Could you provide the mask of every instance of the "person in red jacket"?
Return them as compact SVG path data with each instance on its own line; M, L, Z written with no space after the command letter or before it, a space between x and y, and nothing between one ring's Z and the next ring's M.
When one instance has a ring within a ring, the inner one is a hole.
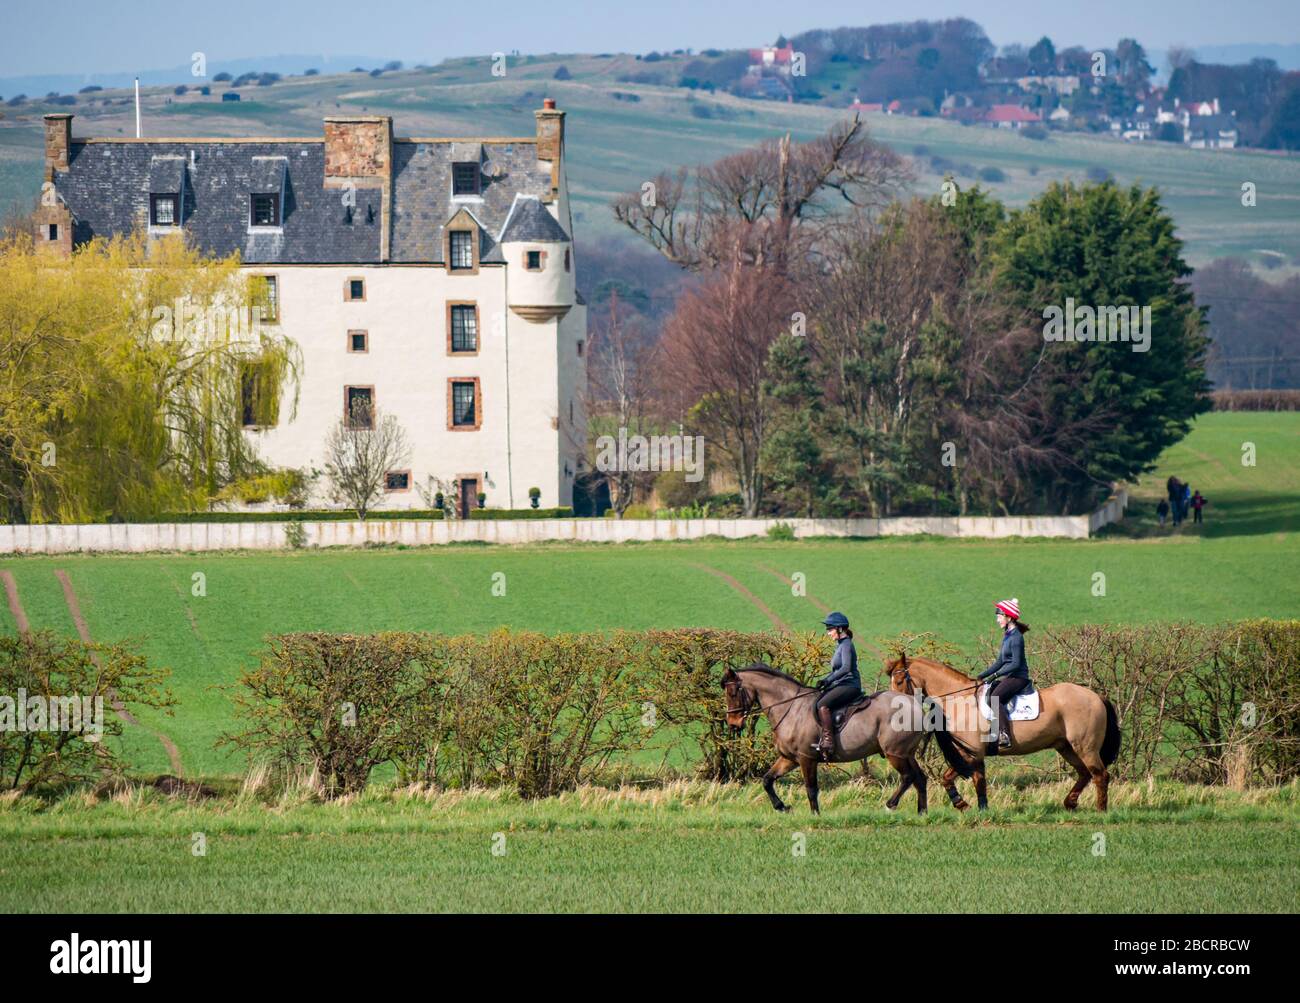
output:
M1194 524L1199 524L1203 522L1202 511L1203 507L1207 504L1207 500L1202 496L1198 489L1193 495L1191 499L1191 506L1193 510L1193 518Z

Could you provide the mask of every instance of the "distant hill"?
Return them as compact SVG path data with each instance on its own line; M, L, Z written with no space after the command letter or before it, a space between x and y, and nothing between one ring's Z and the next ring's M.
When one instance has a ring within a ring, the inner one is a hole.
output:
M393 115L399 136L531 135L536 128L532 113L550 95L569 113L567 128L570 180L579 241L619 236L633 241L611 216L609 200L666 170L712 160L788 131L796 140L813 138L847 115L843 109L741 98L624 79L655 69L633 55L549 54L510 58L505 77L493 77L490 57L450 60L430 69L410 69L374 77L352 73L286 78L270 87L242 87L240 104L222 104L218 85L207 98L192 92L177 98L169 87L149 87L143 92L146 136L320 136L324 115L365 112ZM1175 219L1193 265L1229 255L1280 266L1277 277L1300 266L1300 158L1251 150L1196 150L1159 142L1127 143L1100 135L1056 132L1039 141L1008 131L961 125L939 119L867 114L863 118L873 135L914 161L917 194L933 194L949 171L963 187L979 183L1010 205L1023 205L1052 181L1112 175L1120 182L1159 186ZM36 103L5 109L0 124L0 213L18 199L30 204L39 189L42 152L42 112L74 111L74 135L130 136L134 128L130 91L121 90L85 95L72 108ZM1240 202L1243 179L1257 185L1259 205L1246 209Z
M130 87L138 74L142 85L203 85L218 73L227 72L235 77L248 72L271 72L286 75L298 75L309 69L316 69L322 74L346 72L359 65L368 69L385 64L389 60L353 55L283 55L225 60L210 59L207 64L207 80L192 75L190 64L160 69L143 70L138 73L127 72L0 77L0 97L9 98L15 95L43 96L53 92L60 94L74 94L88 86L111 88Z

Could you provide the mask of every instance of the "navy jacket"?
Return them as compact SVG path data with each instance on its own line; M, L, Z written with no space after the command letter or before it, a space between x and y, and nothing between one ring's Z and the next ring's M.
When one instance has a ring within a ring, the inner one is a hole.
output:
M861 685L856 650L851 639L846 637L840 640L831 662L831 671L818 685L826 689L830 689L840 686L851 685L861 690Z
M987 669L980 673L978 678L992 677L997 678L1010 677L1029 678L1029 672L1025 656L1023 637L1018 628L1012 626L1004 633L998 658Z

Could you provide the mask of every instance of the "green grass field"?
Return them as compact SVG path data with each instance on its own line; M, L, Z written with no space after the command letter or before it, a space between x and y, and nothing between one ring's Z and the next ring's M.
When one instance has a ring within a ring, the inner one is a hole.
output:
M197 807L135 792L94 804L73 797L42 813L0 800L0 911L478 911L1109 912L1295 912L1300 866L1296 788L1246 794L1173 785L1112 787L1112 811L1104 821L1089 811L1070 817L1057 805L1066 787L1010 792L994 781L991 811L979 819L942 808L918 820L910 796L896 815L882 810L880 788L858 781L827 790L817 820L800 803L789 816L772 813L755 787L690 783L653 791L585 789L540 803L525 803L500 792L463 794L381 790L346 804L260 804L248 797L219 808ZM194 855L196 832L206 840L205 855Z
M1031 623L1052 624L1300 616L1300 414L1209 414L1134 491L1133 517L1111 535L1087 541L751 541L632 545L558 545L3 559L33 626L75 631L55 570L68 571L93 638L136 638L153 661L172 667L176 716L145 712L124 737L124 754L141 777L170 771L163 747L147 729L162 730L178 743L186 775L207 777L228 794L208 806L169 801L149 790L98 800L76 793L52 805L0 799L0 910L795 910L1296 911L1300 790L1230 791L1136 782L1112 787L1112 812L1102 819L1086 792L1077 816L1058 807L1066 787L1041 781L1032 764L994 765L988 816L958 816L932 784L930 816L918 821L910 792L896 815L885 813L880 784L837 771L823 781L823 816L812 819L797 781L783 791L795 814L771 813L758 785L652 784L590 788L535 804L502 792L402 793L380 784L356 801L320 806L306 798L236 795L245 763L213 744L235 722L221 685L233 682L269 633L297 629L483 631L500 625L549 631L704 625L752 630L815 627L823 604L846 610L854 621L870 677L870 640L904 631L933 631L971 653L991 625L991 601L1014 593ZM1159 531L1152 515L1160 484L1174 472L1210 498L1206 526ZM798 570L806 575L808 596L794 597L785 579ZM189 852L195 831L209 838L205 858ZM492 574L507 574L507 595L491 596ZM1254 442L1257 465L1242 467L1242 442ZM507 833L506 856L490 854L495 832ZM1107 596L1092 596L1092 575L1106 574ZM933 876L966 870L969 882L937 882ZM206 597L190 594L194 574L206 575ZM807 834L807 855L790 854L797 832ZM0 631L16 629L8 610L0 605ZM1106 835L1106 856L1092 854L1096 832Z
M548 94L569 112L566 128L570 191L581 238L621 232L609 209L609 201L663 171L710 161L788 131L797 141L822 133L846 113L839 109L707 95L677 88L618 82L618 76L648 69L629 55L598 56L565 54L510 60L505 77L493 77L489 58L450 60L429 71L411 70L372 78L358 74L289 78L273 86L240 88L240 104L221 104L218 85L210 97L173 98L170 87L144 88L144 117L147 136L320 136L325 114L391 114L401 137L533 135L533 111ZM1186 244L1186 255L1194 265L1229 254L1262 263L1268 251L1288 256L1291 270L1300 262L1300 158L1249 150L1199 151L1162 143L1133 144L1083 133L1055 133L1046 141L1031 141L1009 131L965 127L935 118L870 115L865 118L873 134L905 156L917 156L917 193L934 194L942 178L928 163L931 155L974 168L999 167L1007 179L987 187L1009 205L1023 205L1053 180L1083 180L1089 168L1105 168L1121 182L1160 187ZM40 189L41 112L69 109L33 103L0 124L0 210L18 198L30 202ZM133 135L133 107L128 100L108 107L76 105L75 134L112 137ZM1243 180L1257 184L1258 206L1247 209L1239 203ZM573 75L569 81L552 79L561 64ZM123 90L103 94L118 101L129 96ZM959 184L973 185L975 178L958 174Z

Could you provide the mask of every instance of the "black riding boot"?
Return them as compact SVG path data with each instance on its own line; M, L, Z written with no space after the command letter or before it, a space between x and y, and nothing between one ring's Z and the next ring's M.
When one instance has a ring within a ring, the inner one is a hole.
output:
M824 760L829 760L834 751L833 730L833 709L826 707L818 707L817 712L821 730L820 742L814 745L814 749L820 752Z
M1005 749L1010 747L1011 741L1009 730L1009 709L1005 700L999 700L998 712L1000 729L999 732L998 745L999 749Z

